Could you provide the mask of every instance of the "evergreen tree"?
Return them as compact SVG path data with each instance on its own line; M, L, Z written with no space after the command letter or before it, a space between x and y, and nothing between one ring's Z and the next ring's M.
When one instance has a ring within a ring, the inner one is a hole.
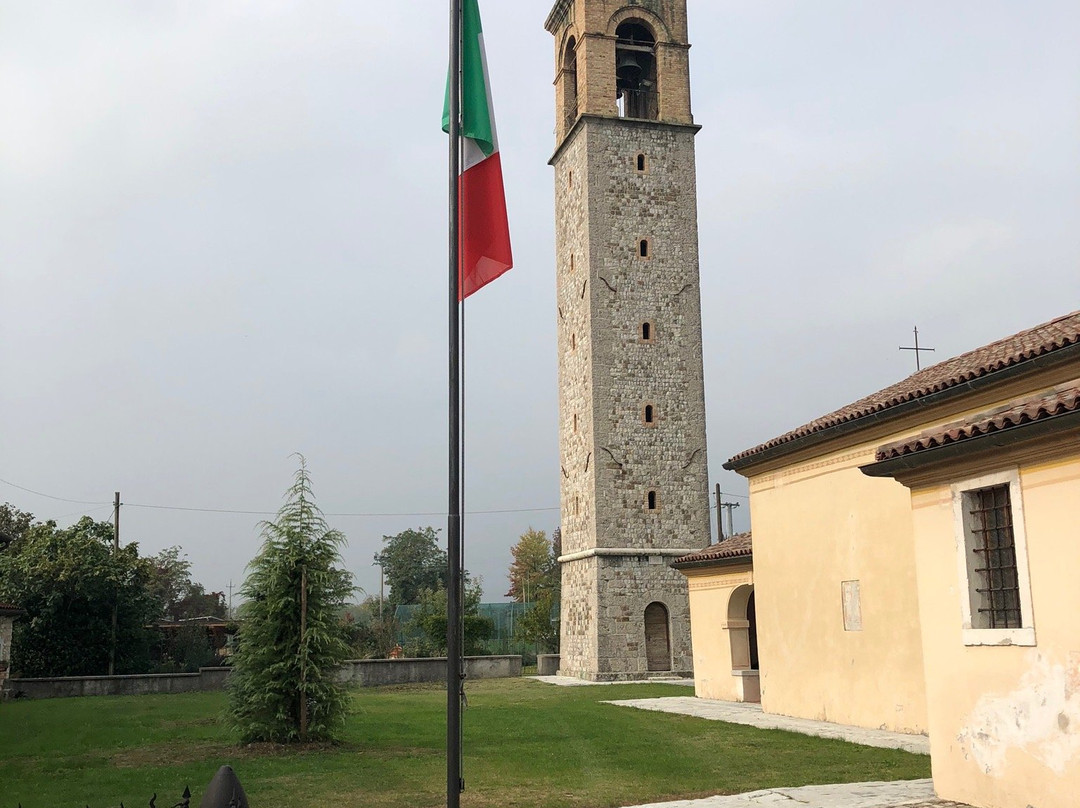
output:
M330 528L316 505L305 460L301 455L299 468L276 520L262 523L263 548L249 566L249 574L240 592L247 600L241 610L241 625L233 658L234 671L230 685L230 706L232 721L244 742L289 742L330 739L343 722L348 708L345 688L334 680L337 670L350 655L341 611L354 590L349 573L339 568L344 535Z

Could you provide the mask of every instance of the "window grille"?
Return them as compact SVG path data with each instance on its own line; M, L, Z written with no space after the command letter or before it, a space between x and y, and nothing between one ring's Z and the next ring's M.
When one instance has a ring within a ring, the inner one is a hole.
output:
M971 549L978 559L975 569L979 624L986 628L1019 628L1023 627L1009 485L999 485L993 487L970 492L969 502L970 506L972 545Z

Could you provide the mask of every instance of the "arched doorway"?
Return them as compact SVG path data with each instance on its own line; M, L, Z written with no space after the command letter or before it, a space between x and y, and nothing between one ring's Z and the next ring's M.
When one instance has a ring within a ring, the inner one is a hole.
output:
M659 602L653 602L646 607L644 616L645 628L645 640L647 664L647 671L671 671L671 658L668 610L665 605Z
M731 595L728 608L728 626L731 646L732 670L759 670L758 646L756 632L756 605L753 585L743 585L734 590Z
M756 622L756 616L755 593L751 592L747 604L748 637L749 647L750 670L759 670L759 661Z

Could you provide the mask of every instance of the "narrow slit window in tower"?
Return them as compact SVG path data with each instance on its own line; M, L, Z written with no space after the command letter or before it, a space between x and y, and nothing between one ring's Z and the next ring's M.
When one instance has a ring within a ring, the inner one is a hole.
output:
M648 163L647 156L643 153L639 153L636 158L636 170L640 175L648 172Z
M616 28L616 57L617 109L619 117L658 120L656 40L650 28L643 21L631 19L624 22Z
M571 334L570 345L572 351L576 351L576 334Z
M648 492L646 505L647 509L651 511L658 510L659 506L659 500L658 493L654 490Z
M643 239L639 241L638 248L638 253L639 257L646 259L650 258L650 243L648 239Z
M651 323L646 321L647 322L642 323L641 330L641 338L642 342L651 342L653 338L653 328Z
M646 404L644 407L643 416L644 423L647 425L653 425L655 422L655 414L654 405L650 404Z

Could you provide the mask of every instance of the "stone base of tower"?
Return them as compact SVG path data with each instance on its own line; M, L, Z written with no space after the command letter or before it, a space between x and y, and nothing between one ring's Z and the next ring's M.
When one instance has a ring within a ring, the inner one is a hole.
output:
M688 592L686 578L669 567L675 553L657 550L654 556L644 551L625 551L627 555L600 555L562 560L562 603L560 645L560 675L601 682L642 680L652 678L691 677L693 672Z

